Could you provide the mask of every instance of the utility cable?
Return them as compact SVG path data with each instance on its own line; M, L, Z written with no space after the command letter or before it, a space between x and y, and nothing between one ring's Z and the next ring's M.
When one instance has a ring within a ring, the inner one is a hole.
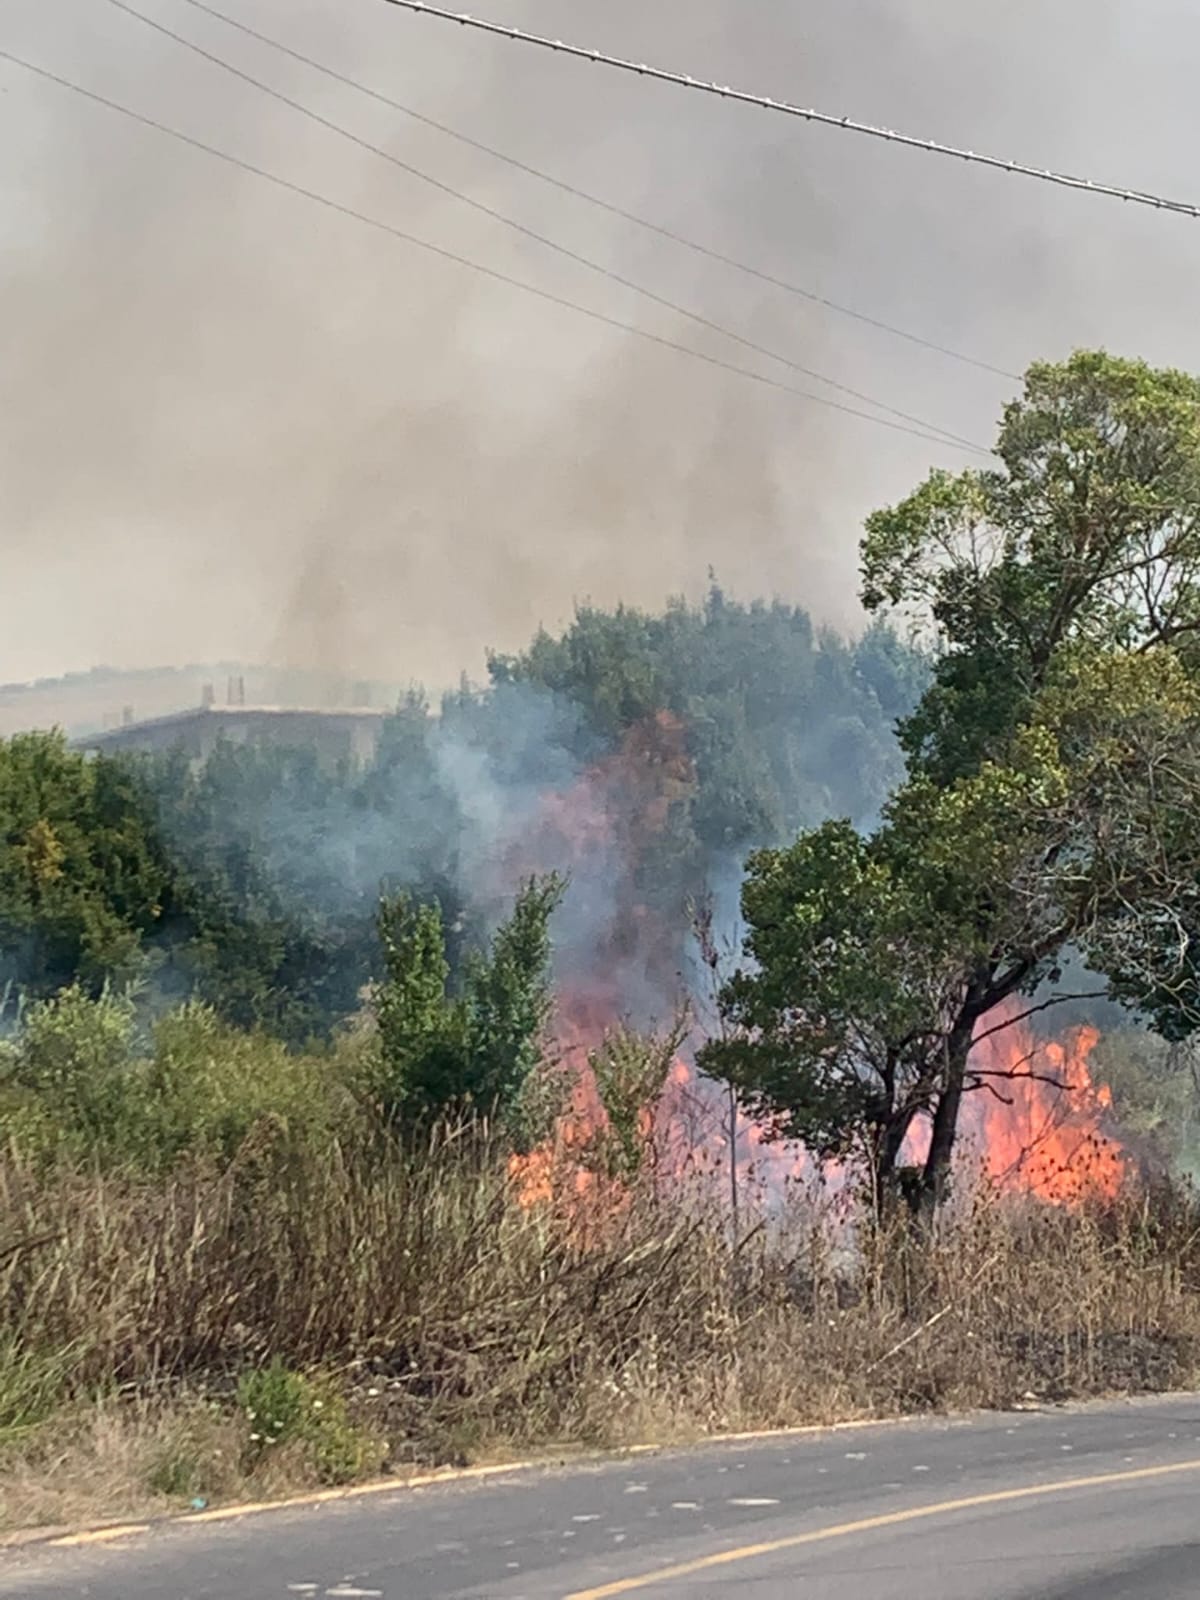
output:
M146 14L124 0L108 0L113 7L283 105L453 199L657 305L790 370L825 385L835 391L929 432L942 434L954 444L970 446L973 442L920 416L895 407L794 360L599 263L435 177L286 94Z
M1083 191L1200 220L1200 205L1087 179L922 138L850 118L794 104L578 46L430 4L423 0L383 0L383 3L596 64L821 125L863 135L938 156L952 158L1079 191Z
M841 303L696 240L545 171L391 97L231 15L200 0L182 0L187 5L329 78L458 142L589 205L668 240L699 255L801 299L952 360L1005 379L1020 383L1022 375L988 362Z
M0 59L124 117L330 211L490 279L614 329L753 382L881 427L945 447L951 443L944 436L865 412L683 344L527 282L420 237L197 138L5 49L0 48ZM989 457L994 453L977 444L951 446Z

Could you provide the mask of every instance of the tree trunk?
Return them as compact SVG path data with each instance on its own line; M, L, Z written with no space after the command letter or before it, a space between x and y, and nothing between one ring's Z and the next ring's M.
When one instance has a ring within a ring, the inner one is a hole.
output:
M886 1123L880 1131L874 1147L871 1177L873 1210L876 1216L882 1218L901 1195L899 1164L900 1156L914 1116L914 1111L905 1110Z
M951 1169L964 1090L967 1065L973 1037L975 1016L973 1010L968 1016L961 1018L947 1041L945 1076L933 1119L931 1139L920 1186L920 1209L929 1217L948 1196Z

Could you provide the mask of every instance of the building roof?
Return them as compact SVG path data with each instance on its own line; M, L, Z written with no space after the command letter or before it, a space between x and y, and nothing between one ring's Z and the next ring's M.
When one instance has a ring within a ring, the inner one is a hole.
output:
M148 735L158 735L175 729L182 735L190 725L223 720L228 722L263 720L282 722L298 719L381 723L390 713L390 709L370 707L301 707L270 705L213 705L188 708L182 711L128 723L72 740L78 748L94 750L135 741Z

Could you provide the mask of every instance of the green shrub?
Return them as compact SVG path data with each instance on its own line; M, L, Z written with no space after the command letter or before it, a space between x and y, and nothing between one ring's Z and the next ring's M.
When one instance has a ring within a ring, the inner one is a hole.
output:
M8 1132L26 1145L45 1148L66 1147L74 1154L85 1154L105 1144L125 1122L129 1111L129 1074L134 1055L135 1011L131 998L106 991L92 999L76 984L51 999L34 1003L24 1013L19 1033L5 1045L0 1070L5 1088Z
M347 1483L380 1466L380 1446L350 1421L343 1399L332 1386L289 1369L277 1358L266 1367L245 1372L238 1383L238 1404L251 1428L245 1465L251 1472L274 1449L291 1444L303 1445L319 1481L332 1485Z
M267 1118L299 1141L332 1129L336 1095L323 1058L295 1054L265 1032L247 1033L223 1023L209 1007L191 1002L166 1015L154 1029L153 1054L145 1066L143 1098L149 1145L163 1165L188 1152L229 1161L255 1126Z
M25 1149L149 1173L164 1172L186 1155L227 1164L255 1127L267 1121L297 1144L327 1136L350 1114L349 1092L338 1088L334 1056L300 1056L266 1033L246 1033L223 1023L211 1009L193 1001L167 1013L155 1024L148 1048L138 1041L133 1000L105 993L95 1001L74 987L29 1009L19 1032L0 1055L0 1075L10 1136Z

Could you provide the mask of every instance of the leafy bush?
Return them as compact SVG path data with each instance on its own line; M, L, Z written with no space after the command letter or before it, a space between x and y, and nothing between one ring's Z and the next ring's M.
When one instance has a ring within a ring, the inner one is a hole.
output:
M347 1091L340 1088L332 1056L298 1056L267 1034L242 1032L224 1023L208 1008L192 1001L165 1014L153 1027L148 1041L139 1037L133 999L106 992L94 1000L74 986L53 999L30 1005L16 1034L4 1046L0 1064L9 1133L17 1143L48 1156L95 1159L144 1172L164 1172L185 1155L228 1163L257 1125L267 1122L299 1144L327 1135L353 1110Z
M289 1369L276 1358L268 1366L244 1372L238 1383L238 1404L251 1428L246 1463L251 1471L274 1449L291 1444L303 1445L319 1480L332 1486L353 1481L372 1465L378 1466L381 1452L378 1444L350 1422L343 1397L329 1384Z

